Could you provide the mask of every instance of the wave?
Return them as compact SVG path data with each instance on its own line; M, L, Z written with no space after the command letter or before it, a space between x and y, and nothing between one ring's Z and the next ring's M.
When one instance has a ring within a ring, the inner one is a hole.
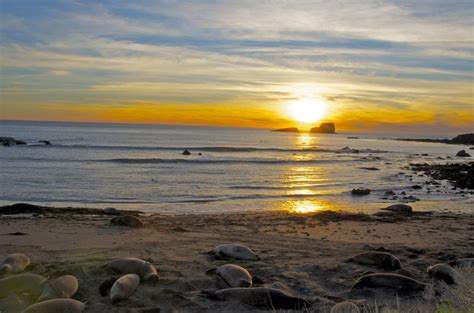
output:
M248 152L259 152L263 151L272 152L295 152L293 153L302 152L334 152L340 150L318 148L314 147L308 148L274 148L268 147L264 148L256 147L243 147L221 146L199 146L191 147L187 146L177 147L153 146L124 146L126 145L118 146L96 145L67 145L55 144L48 146L37 144L29 145L27 147L47 148L56 148L79 149L88 149L111 150L134 150L157 151L182 151L186 149L191 151L204 152L227 152L231 153Z
M97 161L106 162L132 164L203 164L295 164L293 163L302 164L340 163L343 162L353 162L357 161L361 162L363 160L346 160L324 159L296 160L265 159L223 159L219 160L201 159L171 159L149 158L118 158L114 159L100 160Z

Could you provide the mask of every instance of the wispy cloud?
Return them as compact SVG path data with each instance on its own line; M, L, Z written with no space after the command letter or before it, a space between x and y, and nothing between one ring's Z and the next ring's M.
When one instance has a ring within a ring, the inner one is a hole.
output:
M133 111L136 118L149 116L153 108L176 110L174 116L178 122L190 122L190 116L206 109L209 121L218 115L222 125L245 114L251 125L269 126L275 123L284 123L286 117L282 109L287 101L300 97L317 97L325 99L330 105L329 116L351 129L363 119L383 124L387 114L397 115L400 123L429 123L470 125L473 121L473 61L474 54L473 21L474 7L471 1L288 1L141 1L124 3L113 1L94 2L57 0L46 6L34 1L3 0L0 52L2 114L7 118L23 118L28 105L42 118L54 111L65 115L80 108L96 119L126 116L116 104L126 102L128 112ZM157 122L169 120L154 114Z

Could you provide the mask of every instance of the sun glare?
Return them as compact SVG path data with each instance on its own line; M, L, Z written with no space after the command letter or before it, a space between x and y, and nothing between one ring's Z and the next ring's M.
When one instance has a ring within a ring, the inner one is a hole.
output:
M313 123L321 119L324 115L326 107L326 104L322 101L314 99L301 99L290 103L289 106L289 111L292 118L299 122L306 123Z

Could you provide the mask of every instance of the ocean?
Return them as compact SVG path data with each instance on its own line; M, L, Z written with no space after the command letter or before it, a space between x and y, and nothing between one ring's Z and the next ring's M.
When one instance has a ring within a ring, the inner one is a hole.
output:
M423 210L472 211L474 201L472 195L461 193L445 181L436 187L424 185L431 179L405 168L411 163L441 163L463 161L454 154L467 146L398 141L390 139L390 135L372 134L336 134L282 133L261 129L213 127L42 122L25 122L1 121L0 136L7 136L26 141L26 146L0 147L0 205L25 202L48 206L135 209L151 212L183 214L240 212L260 210L283 210L291 212L310 212L322 210L346 210L369 213L393 203L404 202L403 197L412 196L419 200L409 204ZM351 196L352 188L369 188L373 191L367 196ZM399 199L385 196L385 191L393 190ZM42 144L39 140L51 140L51 145ZM187 148L192 155L186 156L181 153ZM412 185L421 185L422 189L413 189ZM392 138L408 136L392 134Z

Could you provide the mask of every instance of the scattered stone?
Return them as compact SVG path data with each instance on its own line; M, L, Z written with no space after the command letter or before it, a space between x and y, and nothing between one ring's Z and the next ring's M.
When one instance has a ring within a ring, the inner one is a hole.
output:
M417 190L422 189L422 186L418 185L413 185L412 188L413 189Z
M184 150L182 154L186 156L192 155L191 154L191 152L190 151L186 149L187 150Z
M470 157L471 155L464 150L460 150L456 155L458 157Z
M392 195L396 195L396 193L394 192L395 191L389 190L385 192L385 195L388 196Z
M376 171L380 170L379 168L375 167L360 167L360 169L368 170L372 171Z
M144 224L141 220L136 217L129 215L123 215L125 216L120 216L112 218L111 223L116 225L133 227L134 228L140 228L144 226Z
M51 142L47 140L39 140L39 143L44 143L46 145L51 145Z
M118 210L114 208L110 207L106 208L103 209L103 210L106 215L121 215L121 212Z
M18 140L12 137L0 137L0 144L4 146L24 145L26 145L26 142L22 141L23 140Z
M474 162L470 162L466 163L440 164L437 165L435 164L432 165L428 164L410 164L412 170L417 171L422 171L426 175L436 180L447 180L451 182L455 187L463 189L474 189Z
M372 192L371 191L370 189L361 189L355 188L357 189L352 189L351 194L357 196L361 196L368 195Z

